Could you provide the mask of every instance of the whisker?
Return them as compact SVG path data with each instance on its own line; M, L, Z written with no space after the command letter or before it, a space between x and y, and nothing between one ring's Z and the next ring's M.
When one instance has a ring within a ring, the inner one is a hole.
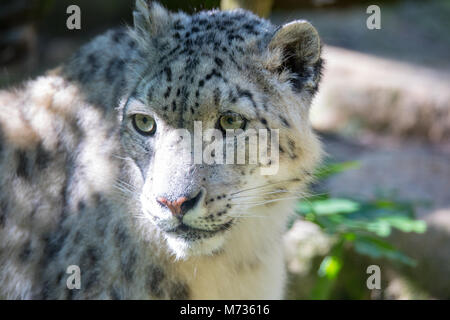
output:
M298 181L298 179L296 178L292 179L288 179L279 181L266 184L255 187L250 188L246 189L243 189L236 192L230 194L231 196L234 195L247 191L258 189L268 186L273 186L271 185L277 184L284 183L292 181Z
M130 190L132 191L136 191L136 187L133 185L123 180L119 179L118 178L115 182L117 186L118 185L125 187Z
M122 186L114 184L116 185L112 186L118 191L120 191L125 194L129 194L132 195L134 194L133 191L126 188Z
M123 160L130 160L130 158L128 157L124 157L119 155L113 154L112 155L113 157Z
M280 201L293 200L297 200L301 197L283 197L285 198L280 198L269 200L258 202L236 203L234 204L239 205L251 205L251 207L253 207L263 205L269 203Z
M250 214L231 214L228 216L235 218L264 218L267 216L258 216Z
M252 195L248 195L232 197L228 198L230 199L245 198L250 197L256 197L270 194L283 193L297 193L297 191L292 191L283 189L279 189L277 190L271 191L269 192Z

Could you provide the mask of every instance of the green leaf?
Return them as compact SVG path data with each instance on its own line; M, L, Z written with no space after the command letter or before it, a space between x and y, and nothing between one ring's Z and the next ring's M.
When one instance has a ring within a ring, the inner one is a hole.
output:
M297 205L297 210L304 214L313 213L320 215L326 215L342 213L349 213L358 211L360 205L356 202L352 200L340 198L331 198L323 200L302 201Z
M320 266L318 272L319 276L324 277L326 277L331 280L336 278L340 271L342 266L342 262L340 258L338 256L334 255L330 255L325 257Z
M381 237L388 237L391 233L391 229L392 231L391 225L386 221L381 220L377 220L372 222L367 223L366 227L366 230L372 232Z
M396 228L404 232L410 232L423 233L426 231L427 225L426 227L426 222L422 220L415 220L405 216L395 215L391 216L389 216L380 218L380 221L383 221L387 223L391 226Z
M410 266L416 266L416 261L402 253L390 244L386 242L376 238L370 237L357 237L353 243L356 251L361 254L369 256L373 258L386 258L391 260L400 262Z

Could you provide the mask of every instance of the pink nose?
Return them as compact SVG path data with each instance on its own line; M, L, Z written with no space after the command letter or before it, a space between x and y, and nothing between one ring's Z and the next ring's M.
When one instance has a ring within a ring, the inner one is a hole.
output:
M156 200L159 204L167 208L171 211L172 215L181 218L191 210L193 210L200 205L200 202L203 197L204 191L200 190L197 195L191 198L184 196L180 197L174 201L170 201L165 197L157 197Z
M165 198L161 197L158 197L157 200L159 203L167 207L172 213L175 216L181 215L183 213L182 210L181 205L189 199L185 197L181 197L176 200L171 202Z

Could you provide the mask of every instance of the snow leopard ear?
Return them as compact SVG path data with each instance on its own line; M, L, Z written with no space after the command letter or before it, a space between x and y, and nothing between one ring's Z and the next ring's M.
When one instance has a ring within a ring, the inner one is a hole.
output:
M155 36L163 32L166 28L169 23L170 19L170 13L163 7L159 3L151 1L145 0L136 0L136 8L133 13L134 25L135 31L144 36Z
M299 91L306 87L317 89L317 84L320 77L321 67L322 61L320 57L321 51L321 42L317 30L308 22L304 20L297 20L286 24L277 29L275 33L272 37L268 45L269 50L281 53L281 58L276 68L278 72L287 70L295 77L291 79L294 88Z

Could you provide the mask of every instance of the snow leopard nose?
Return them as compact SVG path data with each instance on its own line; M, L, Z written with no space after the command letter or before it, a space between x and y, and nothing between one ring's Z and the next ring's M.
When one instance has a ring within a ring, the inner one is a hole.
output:
M186 197L181 197L173 201L169 201L167 198L163 197L157 197L156 199L159 204L169 209L175 217L176 216L183 217L188 211L196 207L199 201L202 196L202 191L200 191L196 196L189 199Z

